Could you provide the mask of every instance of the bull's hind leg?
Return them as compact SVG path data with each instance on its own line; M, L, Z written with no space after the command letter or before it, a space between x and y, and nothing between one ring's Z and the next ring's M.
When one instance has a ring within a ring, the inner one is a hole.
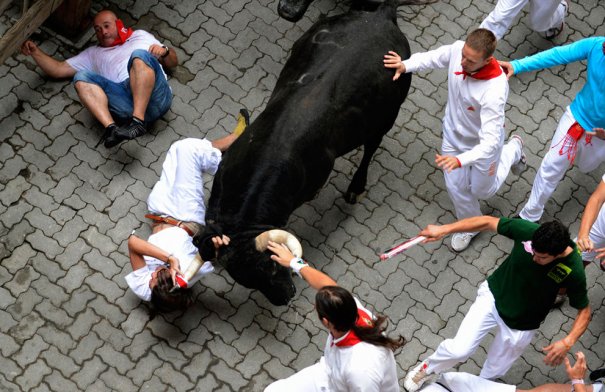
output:
M369 142L364 145L364 153L360 164L352 179L350 184L344 196L346 202L350 204L354 204L360 200L364 194L367 181L367 176L369 164L383 137L381 137L376 140Z

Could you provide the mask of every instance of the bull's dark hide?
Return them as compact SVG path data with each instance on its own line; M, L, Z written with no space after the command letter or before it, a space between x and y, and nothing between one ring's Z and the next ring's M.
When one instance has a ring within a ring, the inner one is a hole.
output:
M308 7L314 0L279 0L278 5L278 14L285 19L292 22L296 22L302 18ZM438 0L397 0L398 5L422 5L436 2ZM385 3L385 0L352 0L355 2L363 2L377 4Z
M372 10L353 8L347 13L318 22L294 44L291 55L279 77L272 95L265 109L237 140L224 155L214 180L207 212L207 221L232 238L231 245L220 249L218 260L236 281L249 288L259 289L274 305L286 305L295 293L290 271L271 260L268 254L255 251L253 238L267 228L279 228L285 226L293 210L313 197L326 181L333 167L334 159L364 144L364 156L345 196L351 203L364 191L368 165L383 136L392 126L410 87L411 75L405 74L396 82L392 81L394 71L383 68L383 55L389 50L395 50L406 59L410 53L408 42L396 24L396 10L393 4L383 4Z

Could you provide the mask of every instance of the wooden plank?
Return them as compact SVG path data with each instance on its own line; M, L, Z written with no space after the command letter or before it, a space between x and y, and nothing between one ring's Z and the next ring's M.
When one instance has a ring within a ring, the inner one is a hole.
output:
M62 0L64 1L48 19L44 25L50 27L55 31L68 38L72 39L80 35L92 25L92 20L89 16L92 2L92 0Z
M6 59L14 54L20 47L23 42L37 29L41 26L41 25L55 9L59 7L63 0L38 0L35 4L28 9L27 13L20 18L0 39L0 64L3 64Z

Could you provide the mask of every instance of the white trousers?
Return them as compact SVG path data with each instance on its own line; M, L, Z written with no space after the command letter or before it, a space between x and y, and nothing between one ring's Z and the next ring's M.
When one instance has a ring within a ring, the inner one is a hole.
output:
M535 334L536 330L522 331L509 328L500 317L495 306L495 301L486 280L480 285L476 300L464 318L454 338L444 340L428 359L427 373L440 373L466 360L472 355L483 339L492 329L497 327L495 338L489 348L486 359L479 376L486 379L493 379L505 375L517 358L519 358L532 339Z
M470 217L482 215L479 200L484 200L490 198L497 192L508 175L511 166L521 158L522 151L518 142L510 142L505 145L495 154L493 162L482 165L486 168L480 168L476 165L471 165L456 169L449 173L444 171L446 188L454 206L457 219L462 219ZM444 141L442 145L442 155L457 155L463 152Z
M566 11L562 1L560 0L499 0L494 9L479 26L491 30L499 41L509 29L515 18L528 2L530 3L530 11L529 15L530 21L530 27L535 31L540 32L544 32L551 28L560 27L564 20Z
M589 238L594 244L594 249L605 248L605 208L602 207L599 212L597 218L594 223L590 230L589 234ZM587 262L591 262L595 261L595 258L598 252L593 251L589 252L582 252L582 260ZM599 264L601 260L597 260L597 264ZM577 241L576 237L573 242Z
M327 378L327 372L322 361L317 363L305 368L291 376L274 382L265 388L264 392L330 392L329 386L329 382Z
M173 143L169 149L164 161L160 178L152 190L147 200L148 210L153 213L160 215L164 214L185 222L193 222L204 225L205 221L204 187L203 172L214 174L216 171L221 158L221 152L212 146L211 142L205 139L187 138Z
M513 385L495 382L464 372L449 372L441 375L436 381L436 382L425 387L421 392L445 392L449 391L462 392L515 392L517 388ZM444 389L441 385L445 386Z
M563 177L570 165L570 161L567 153L561 150L566 135L569 129L576 121L568 106L560 120L549 150L543 159L534 180L530 197L520 213L520 218L535 222L541 218L546 203ZM593 171L605 160L605 141L593 136L589 143L584 135L577 143L577 151L574 162L582 173L587 173Z

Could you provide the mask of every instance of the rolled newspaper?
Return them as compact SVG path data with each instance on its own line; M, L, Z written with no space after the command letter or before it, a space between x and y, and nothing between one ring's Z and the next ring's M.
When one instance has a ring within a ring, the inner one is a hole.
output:
M427 238L424 236L416 236L390 249L384 253L380 255L380 260L383 261L388 259L403 252L408 249L420 243Z

